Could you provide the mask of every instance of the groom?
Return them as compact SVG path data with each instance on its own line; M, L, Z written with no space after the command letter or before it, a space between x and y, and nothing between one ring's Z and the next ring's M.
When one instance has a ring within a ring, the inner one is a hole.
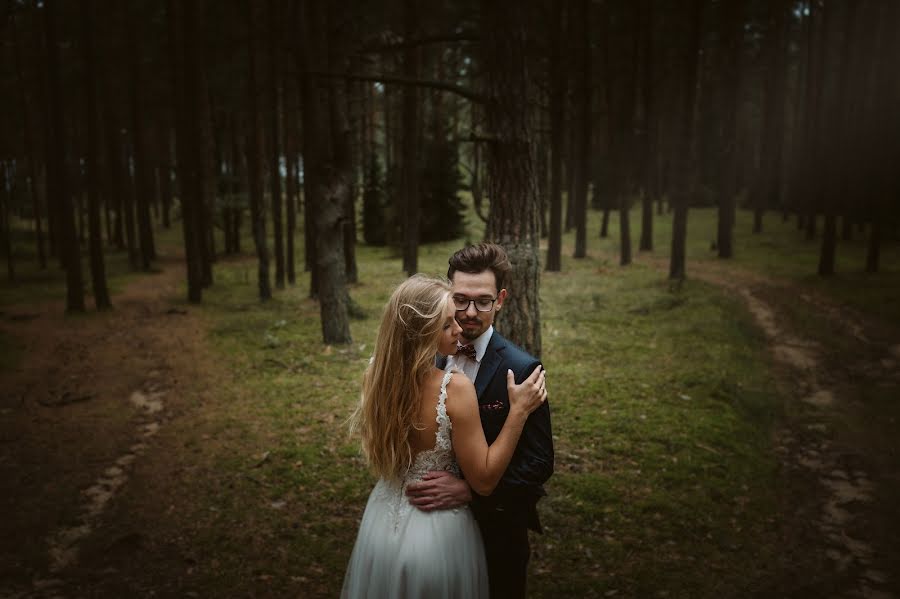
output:
M527 566L530 554L527 529L542 532L536 508L537 501L546 494L542 486L552 473L554 458L549 406L546 401L528 419L512 459L498 486L490 496L480 496L471 491L467 484L446 472L430 472L421 483L409 485L407 492L412 504L423 510L450 509L470 503L482 533L488 565L491 599L525 597ZM494 320L508 294L503 282L511 267L505 251L497 244L483 243L462 248L450 257L448 275L452 283L457 322L462 328L463 345L455 356L450 356L441 367L455 367L464 372L475 384L481 419L487 442L492 444L500 432L509 410L507 371L511 370L517 383L512 389L514 393L536 392L523 382L541 362L504 338L492 328Z

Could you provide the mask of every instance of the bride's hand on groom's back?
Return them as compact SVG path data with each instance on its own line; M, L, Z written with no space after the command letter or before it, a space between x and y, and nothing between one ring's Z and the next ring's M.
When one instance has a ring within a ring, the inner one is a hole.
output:
M421 482L408 484L406 491L410 504L424 511L452 509L468 504L472 499L471 489L465 481L458 478L448 471L434 471L426 473Z
M526 379L519 384L515 384L514 375L511 370L507 370L507 387L510 406L510 410L521 410L527 415L539 408L546 400L547 396L545 378L545 372L542 366L538 365Z

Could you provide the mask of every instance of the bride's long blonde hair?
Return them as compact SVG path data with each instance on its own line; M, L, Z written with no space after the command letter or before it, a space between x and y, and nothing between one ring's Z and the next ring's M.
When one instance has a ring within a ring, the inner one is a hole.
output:
M358 431L361 437L362 449L370 467L377 476L390 480L400 480L411 466L413 458L410 439L418 412L421 390L427 374L433 369L436 351L450 298L451 286L444 280L417 274L400 284L393 293L384 310L375 343L374 355L364 375L360 404L351 418L351 431Z

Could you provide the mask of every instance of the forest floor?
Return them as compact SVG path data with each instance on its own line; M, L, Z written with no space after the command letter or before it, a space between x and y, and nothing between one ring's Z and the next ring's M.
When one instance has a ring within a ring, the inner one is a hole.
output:
M900 598L900 555L897 544L900 522L900 455L896 434L900 417L900 330L897 325L871 317L805 286L784 279L767 276L714 259L692 262L688 276L710 283L742 298L760 329L764 332L774 361L779 388L787 403L772 442L780 461L782 492L780 580L773 581L772 596L805 597L862 597L868 599ZM638 258L661 270L668 270L668 262L643 255Z
M206 500L191 484L224 443L211 414L222 408L219 389L230 377L209 347L209 324L201 313L182 301L183 271L176 258L161 263L162 272L133 279L114 299L115 311L66 318L61 302L0 307L0 334L21 356L15 369L5 372L0 397L0 506L7 517L0 528L0 598L157 596L199 597L211 594L191 575L205 557L192 551L184 523L186 506ZM900 530L900 463L896 438L900 376L900 333L893 324L875 321L804 287L712 261L691 264L690 275L741 296L767 339L783 396L790 398L772 440L780 462L782 512L777 519L782 561L760 597L857 597L880 599L900 598L900 556L896 543ZM232 476L265 487L252 470L269 459L269 453L240 457L246 467L218 475L230 489ZM302 596L325 596L316 579L291 577ZM262 585L271 574L269 564L258 563L251 569ZM252 547L241 547L248 560L255 560ZM202 440L188 439L187 430L198 434ZM203 511L216 512L219 507L203 505Z
M178 295L184 274L180 259L161 261L161 272L136 278L114 297L114 311L65 317L62 301L5 306L0 313L0 331L22 356L15 371L5 373L0 402L0 480L4 481L0 504L4 519L0 543L0 597L133 596L134 588L117 590L118 569L144 569L165 576L165 562L131 561L144 541L140 534L116 528L115 499L140 476L142 488L161 488L179 462L178 451L185 451L158 433L174 420L196 418L217 378L217 370L205 346L205 327L188 306L172 299ZM166 502L166 496L151 493L147 501ZM183 570L184 559L171 555L170 560ZM119 514L119 520L136 517L132 514ZM167 595L161 582L160 595Z

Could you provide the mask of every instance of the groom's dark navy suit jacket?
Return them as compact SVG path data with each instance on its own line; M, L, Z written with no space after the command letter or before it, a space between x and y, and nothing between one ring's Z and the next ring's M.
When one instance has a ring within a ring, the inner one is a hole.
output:
M488 497L475 495L472 506L476 516L499 510L535 531L541 532L536 506L538 499L546 494L543 485L553 472L554 455L549 404L545 403L529 416L509 465L495 491ZM474 383L478 400L481 421L488 444L492 444L499 434L509 411L509 402L507 389L507 369L513 370L516 383L521 383L541 362L494 331L480 363L477 377ZM444 367L447 359L440 359L437 365Z

